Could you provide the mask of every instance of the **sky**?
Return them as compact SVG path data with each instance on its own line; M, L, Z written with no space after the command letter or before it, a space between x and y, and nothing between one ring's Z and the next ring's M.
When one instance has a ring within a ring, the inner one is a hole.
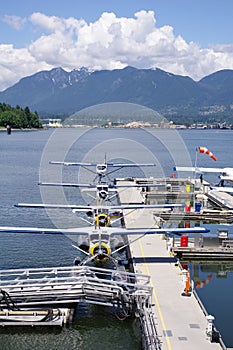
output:
M87 67L92 70L107 69L119 69L129 66L148 69L157 67L171 73L189 76L197 81L205 76L222 69L233 69L233 0L62 0L0 0L0 91L12 86L22 78L43 70L50 70L55 67L61 67L68 71L82 67Z

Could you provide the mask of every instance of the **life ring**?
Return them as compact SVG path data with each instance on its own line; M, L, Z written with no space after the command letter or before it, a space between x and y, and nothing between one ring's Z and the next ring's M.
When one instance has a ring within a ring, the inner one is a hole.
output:
M95 225L98 227L108 227L110 224L110 217L107 215L103 213L102 213L98 215L97 216L95 219Z
M98 255L96 258L98 260L103 261L107 259L111 252L111 249L107 244L103 243L98 243L94 244L91 248L90 246L90 250L89 250L92 256L96 256L95 255L97 252L98 249L99 251L100 245L102 250L103 250L103 254Z

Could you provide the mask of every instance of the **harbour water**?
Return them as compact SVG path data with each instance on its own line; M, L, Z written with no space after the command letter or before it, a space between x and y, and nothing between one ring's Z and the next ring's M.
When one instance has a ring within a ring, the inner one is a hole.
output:
M95 175L83 169L48 165L49 160L64 161L82 161L103 162L106 153L106 160L132 162L155 162L157 167L145 169L122 169L111 177L152 176L156 177L171 176L174 165L189 165L194 164L197 146L207 146L218 158L216 163L206 155L198 155L198 165L204 167L231 167L233 163L233 155L230 151L233 145L233 130L183 130L179 131L155 129L61 129L54 130L23 132L14 132L10 135L0 133L0 162L1 166L0 179L1 200L0 205L0 226L68 227L85 225L82 220L75 215L64 211L52 210L16 208L12 206L15 202L38 203L43 202L80 204L93 201L77 189L42 189L37 185L39 181L52 181L57 182L61 179L66 182L92 182ZM102 308L81 306L78 310L76 319L73 325L63 329L28 329L20 327L16 329L0 329L1 350L58 349L101 349L111 347L111 349L141 349L139 324L130 318L123 322L116 319L113 311ZM16 234L0 234L0 268L57 266L71 265L77 254L69 237L64 236ZM216 317L215 324L228 347L233 347L233 336L231 331L233 286L232 281L233 263L196 263L190 264L195 282L200 287L196 290L208 312ZM209 225L211 232L215 233L220 225ZM211 181L218 183L217 175L212 175ZM223 226L233 233L232 226Z

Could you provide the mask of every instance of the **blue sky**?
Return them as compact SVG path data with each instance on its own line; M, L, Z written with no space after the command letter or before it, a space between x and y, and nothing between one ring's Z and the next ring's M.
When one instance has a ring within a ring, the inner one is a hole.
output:
M233 43L233 23L232 19L233 9L233 0L138 0L67 0L63 1L55 0L19 0L10 0L6 1L2 0L0 8L0 17L7 15L15 15L23 18L28 17L34 12L41 12L47 15L67 18L73 16L77 18L82 18L89 22L95 21L100 17L103 12L113 12L120 17L133 17L135 13L141 10L154 10L155 12L158 26L169 25L173 27L176 34L180 34L186 41L194 41L198 43L203 47L215 43ZM31 38L35 37L31 31L17 32L9 27L1 21L0 26L1 42L8 43L14 43L16 47L30 42Z
M1 0L0 13L0 66L1 70L0 79L0 90L12 85L24 76L30 75L40 70L49 69L60 66L67 70L75 69L85 65L92 69L107 69L122 68L128 64L140 68L158 67L175 74L188 75L197 80L215 71L226 68L233 69L233 23L232 19L233 7L233 0L85 0L68 0L64 1L46 0Z

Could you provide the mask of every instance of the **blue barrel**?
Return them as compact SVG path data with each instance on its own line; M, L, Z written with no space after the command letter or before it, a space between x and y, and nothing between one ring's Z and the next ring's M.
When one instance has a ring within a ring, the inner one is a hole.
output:
M196 202L195 205L195 210L196 212L200 212L201 208L201 203L200 202Z

